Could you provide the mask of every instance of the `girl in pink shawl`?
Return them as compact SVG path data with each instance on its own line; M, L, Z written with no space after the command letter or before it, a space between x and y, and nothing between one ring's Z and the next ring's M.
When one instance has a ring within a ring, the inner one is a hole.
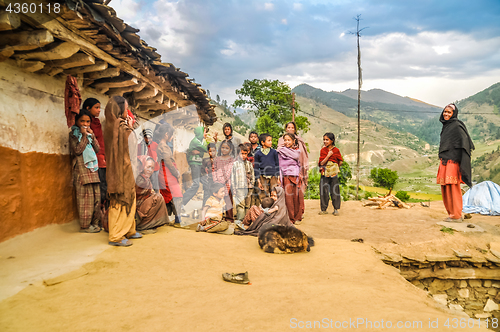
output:
M302 193L302 197L300 203L302 210L302 214L304 211L304 194L307 188L308 182L308 172L309 164L307 148L304 140L299 136L297 132L297 128L295 122L288 122L285 126L285 130L287 133L291 133L295 135L296 141L294 148L298 148L300 151L299 164L300 162L300 174L302 182L300 186ZM278 141L278 148L283 147L284 145L284 140L282 136Z
M304 200L303 193L301 189L302 180L300 163L300 159L301 151L297 148L293 147L298 145L295 135L291 133L287 133L283 135L284 146L277 149L280 164L281 182L284 189L285 197L285 202L290 220L292 223L296 224L300 223L303 214L304 206L303 204Z

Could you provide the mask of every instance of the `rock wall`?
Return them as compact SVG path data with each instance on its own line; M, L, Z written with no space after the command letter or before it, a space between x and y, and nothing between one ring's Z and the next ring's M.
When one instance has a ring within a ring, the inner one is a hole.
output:
M456 313L478 319L495 319L500 323L500 253L497 249L499 244L491 242L488 250L484 250L471 254L454 250L454 255L423 254L418 257L411 257L407 255L397 253L376 251L383 262L400 270L401 275L415 286L425 291L439 303Z

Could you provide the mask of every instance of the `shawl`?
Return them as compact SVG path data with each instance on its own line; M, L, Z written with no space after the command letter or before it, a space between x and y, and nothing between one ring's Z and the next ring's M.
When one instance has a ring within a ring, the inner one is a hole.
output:
M129 214L135 198L135 187L134 168L137 158L137 143L132 128L128 126L125 120L122 116L123 113L113 96L109 101L105 109L105 115L106 119L104 135L106 160L107 164L106 181L107 179L107 190L111 198L115 200L117 204L125 206L127 210L127 214Z
M154 160L149 156L148 155L137 156L140 163L138 166L140 174L136 179L136 203L138 207L148 198L154 193L152 185L150 179L145 176L143 172L148 159Z
M277 150L279 157L279 163L281 172L283 176L300 176L300 157L301 151L297 149L294 149L283 146Z
M301 138L298 134L294 134L298 142L298 146L300 153L299 162L301 167L300 171L304 185L307 187L308 180L308 176L309 162L307 148L305 142L302 137ZM284 146L284 141L283 137L280 137L278 141L278 148Z
M440 136L439 157L442 161L443 165L446 166L448 159L460 163L460 171L462 176L462 180L470 187L472 186L471 179L471 151L475 149L474 145L463 122L458 119L458 109L456 106L452 116L449 120L445 120L442 112L440 117L440 121L443 125Z
M68 128L72 127L75 123L75 118L76 114L79 114L80 109L80 105L82 101L81 95L79 91L77 79L68 74L65 87L65 98L64 96L65 104L65 116L66 114Z
M90 127L94 133L95 137L97 140L100 146L100 150L97 154L97 156L99 168L106 168L105 151L105 147L103 135L102 128L100 120L96 117L92 117L90 125Z
M92 136L91 134L87 134L88 143L87 144L82 154L83 159L85 167L94 172L98 170L98 165L97 156L92 145ZM71 129L73 134L78 140L80 143L83 136L78 126L75 125L71 127Z
M288 226L293 226L289 219L288 212L285 201L285 196L284 189L280 187L275 187L277 194L278 199L274 203L272 207L278 206L278 211L274 212L270 214L263 213L259 215L255 221L249 226L247 230L235 230L234 234L239 235L247 235L258 236L260 229L264 226L268 224L272 224Z

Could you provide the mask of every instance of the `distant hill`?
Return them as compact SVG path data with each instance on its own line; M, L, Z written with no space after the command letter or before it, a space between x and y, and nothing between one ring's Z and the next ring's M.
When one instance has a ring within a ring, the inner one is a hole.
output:
M420 102L379 89L374 89L367 91L362 91L361 96L361 118L367 120L377 123L396 131L403 132L408 132L418 136L418 130L424 122L434 117L440 113L441 109L435 106ZM291 90L298 95L314 100L350 117L357 117L357 91L352 89L341 92L328 92L318 89L306 84L302 84Z
M458 102L457 105L459 109L459 117L466 125L473 140L480 141L488 141L500 139L500 83L496 83L486 89Z
M473 173L473 180L478 182L478 183L483 181L488 180L492 181L496 183L500 183L500 150L497 150L490 153L486 153L472 161Z

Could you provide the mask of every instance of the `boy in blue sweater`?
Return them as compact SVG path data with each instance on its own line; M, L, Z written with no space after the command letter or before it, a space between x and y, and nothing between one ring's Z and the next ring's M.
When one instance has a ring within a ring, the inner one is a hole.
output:
M276 150L271 148L272 144L272 136L266 133L259 135L259 139L262 146L261 150L256 151L254 157L254 168L255 178L258 182L258 186L261 191L259 195L261 200L265 197L270 195L271 190L276 186L280 185L279 176L280 172L278 154Z

